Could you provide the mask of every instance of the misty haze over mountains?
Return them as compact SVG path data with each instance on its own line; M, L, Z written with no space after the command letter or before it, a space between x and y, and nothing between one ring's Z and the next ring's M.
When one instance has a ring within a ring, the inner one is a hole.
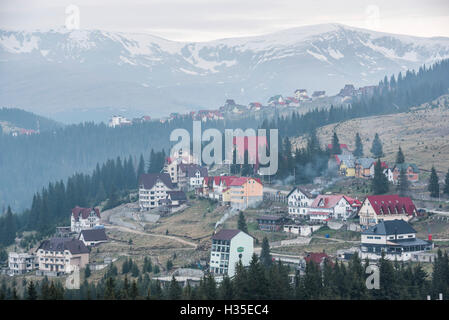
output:
M217 108L229 97L243 104L255 101L265 103L269 97L276 94L291 95L296 88L304 88L310 91L325 90L330 95L334 95L347 83L353 83L356 87L375 84L386 75L417 68L423 64L429 65L441 59L449 57L449 38L423 38L383 33L336 24L325 24L291 29L262 36L224 39L207 42L193 43L176 42L145 34L62 29L30 32L0 30L0 106L22 108L65 122L77 122L87 120L104 121L113 114L118 113L131 117L146 114L154 117L167 115L171 112L186 112L191 110Z

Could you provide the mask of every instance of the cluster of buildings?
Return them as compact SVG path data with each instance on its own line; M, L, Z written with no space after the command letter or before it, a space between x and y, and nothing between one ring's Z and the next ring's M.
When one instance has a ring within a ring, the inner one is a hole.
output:
M338 172L341 176L369 179L374 177L375 167L378 160L368 157L355 157L345 144L340 144L341 154L333 155L329 162L329 168L335 167ZM381 165L383 172L388 179L388 181L394 184L398 184L401 170L404 170L408 181L414 183L419 181L419 177L420 171L416 164L412 163L397 163L390 166L385 162L381 160ZM328 147L329 151L333 146L329 143Z
M8 266L10 275L16 275L36 271L37 275L57 276L63 274L69 274L76 270L86 267L89 262L90 247L93 247L108 241L104 228L100 223L100 211L96 208L86 208L76 207L72 209L70 227L66 227L58 228L59 233L57 237L43 240L34 252L30 253L25 253L9 252L8 259Z
M108 126L113 128L117 127L130 125L138 123L142 123L151 121L151 117L149 116L143 116L139 118L135 118L131 120L127 119L126 117L120 116L121 115L117 116L114 115L109 121Z
M338 95L338 96L343 97L352 97L368 95L369 96L373 95L377 86L371 85L373 86L367 86L361 87L358 89L355 88L353 84L346 84L340 91Z
M315 222L322 223L333 219L345 221L355 216L361 206L361 202L358 200L345 195L314 195L300 187L295 187L287 196L288 208L288 212L291 217L308 220L311 222Z
M249 207L256 207L263 199L263 184L259 178L230 176L212 176L204 179L202 187L197 189L197 194L203 197L217 200L224 205L228 205L233 208L243 210Z

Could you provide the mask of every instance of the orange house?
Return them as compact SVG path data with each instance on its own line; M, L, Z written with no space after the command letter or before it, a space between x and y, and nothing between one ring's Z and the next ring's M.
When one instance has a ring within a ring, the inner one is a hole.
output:
M263 185L259 178L245 177L240 177L232 180L230 184L230 203L232 207L238 209L242 210L247 208L256 205L263 200Z

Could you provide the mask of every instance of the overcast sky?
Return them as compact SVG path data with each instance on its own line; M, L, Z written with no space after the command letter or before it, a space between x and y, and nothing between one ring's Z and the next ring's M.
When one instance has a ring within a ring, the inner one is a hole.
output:
M81 29L95 29L142 32L149 33L173 40L192 41L203 41L228 37L258 35L298 26L334 22L386 32L424 36L449 36L449 0L404 0L370 1L358 0L336 1L311 0L307 1L289 0L109 0L0 0L0 27L10 29L23 29L27 30L56 28L64 26L68 17L73 11L66 14L67 7L72 4L79 8L79 24Z

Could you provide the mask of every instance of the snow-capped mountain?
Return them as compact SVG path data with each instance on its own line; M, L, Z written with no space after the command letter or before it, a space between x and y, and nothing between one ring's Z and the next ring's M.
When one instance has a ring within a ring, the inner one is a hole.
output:
M224 39L207 42L189 43L171 41L147 34L137 34L91 30L70 30L63 29L33 32L0 30L0 106L19 107L65 121L88 119L102 120L112 112L120 112L127 115L148 114L155 116L165 115L171 112L202 108L218 108L226 98L232 98L241 103L256 101L264 102L274 94L293 95L294 89L326 90L328 94L336 94L347 82L358 86L377 84L383 77L449 57L449 38L423 38L383 33L336 24L325 24L296 28L261 36Z

